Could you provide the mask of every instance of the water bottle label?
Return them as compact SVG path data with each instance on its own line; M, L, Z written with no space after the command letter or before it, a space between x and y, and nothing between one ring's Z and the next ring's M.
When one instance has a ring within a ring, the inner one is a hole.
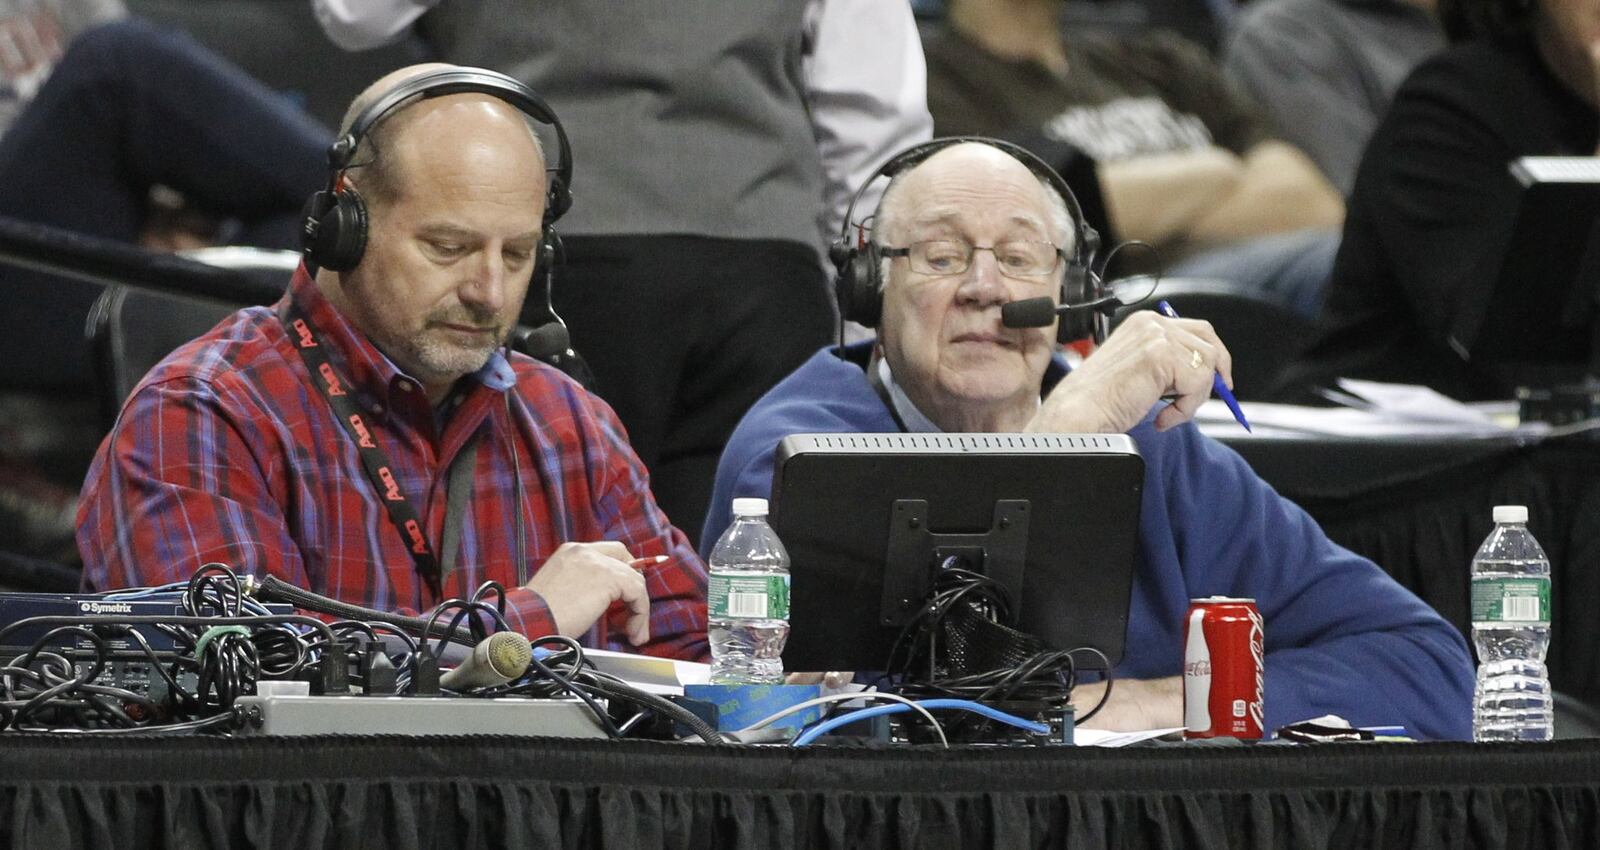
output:
M1493 578L1473 578L1471 594L1471 621L1476 622L1513 622L1550 623L1550 579L1542 577Z
M713 574L709 577L708 598L709 618L787 619L789 615L789 576L764 574L746 575L727 575Z

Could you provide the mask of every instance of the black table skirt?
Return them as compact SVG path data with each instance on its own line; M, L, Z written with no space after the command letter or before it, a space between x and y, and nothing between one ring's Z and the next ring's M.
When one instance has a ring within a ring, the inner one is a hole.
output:
M1471 559L1493 526L1491 509L1498 504L1524 504L1530 509L1529 527L1552 561L1552 642L1547 660L1554 687L1600 705L1600 617L1594 614L1600 595L1600 439L1586 435L1531 443L1513 436L1495 440L1385 439L1227 440L1273 488L1308 511L1335 542L1371 559L1430 604L1470 637L1469 580Z
M0 747L0 845L15 847L321 848L586 847L644 848L1028 847L1207 848L1594 848L1600 844L1600 740L1542 745L1392 744L1309 747L1168 747L1136 750L1046 749L785 750L623 742L488 738L110 739L7 735Z

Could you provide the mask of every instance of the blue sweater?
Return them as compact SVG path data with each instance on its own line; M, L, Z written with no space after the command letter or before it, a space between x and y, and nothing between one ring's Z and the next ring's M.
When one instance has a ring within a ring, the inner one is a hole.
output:
M1369 561L1331 542L1312 518L1261 480L1237 454L1187 424L1160 434L1153 428L1153 414L1129 432L1147 465L1140 521L1140 557L1130 599L1125 658L1114 673L1125 678L1157 678L1181 674L1182 621L1191 598L1218 595L1255 598L1265 621L1266 675L1265 709L1268 730L1332 712L1357 725L1404 725L1415 738L1470 739L1474 673L1463 636L1427 605ZM831 348L820 351L756 403L737 427L722 456L701 547L706 554L728 524L732 498L770 495L776 445L787 434L893 432L900 430L886 405L871 387L860 364L869 342L850 347L853 360L840 360ZM1056 362L1047 377L1047 386L1065 372Z

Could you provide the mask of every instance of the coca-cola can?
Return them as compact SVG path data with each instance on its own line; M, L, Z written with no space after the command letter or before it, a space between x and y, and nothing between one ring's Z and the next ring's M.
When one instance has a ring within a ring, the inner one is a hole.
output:
M1264 727L1264 642L1262 618L1253 599L1210 597L1192 600L1184 624L1184 697L1185 739L1229 737L1244 739L1262 739Z

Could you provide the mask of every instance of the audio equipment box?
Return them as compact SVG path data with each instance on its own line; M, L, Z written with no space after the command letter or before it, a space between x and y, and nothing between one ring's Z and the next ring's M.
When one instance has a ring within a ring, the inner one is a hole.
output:
M108 599L100 595L0 592L0 664L10 664L53 630L73 625L71 620L81 617L180 617L186 614L177 593L144 599ZM165 683L151 667L154 661L127 631L131 629L143 638L161 664L171 663L176 653L174 637L156 625L144 623L113 627L98 624L85 627L104 643L106 664L94 683L124 689L159 700L164 697ZM50 637L41 649L69 658L81 672L95 663L98 653L94 640L80 631L64 631ZM60 618L52 622L11 628L14 624L35 617ZM295 614L290 605L271 604L264 606L273 614ZM180 684L193 685L180 678Z

